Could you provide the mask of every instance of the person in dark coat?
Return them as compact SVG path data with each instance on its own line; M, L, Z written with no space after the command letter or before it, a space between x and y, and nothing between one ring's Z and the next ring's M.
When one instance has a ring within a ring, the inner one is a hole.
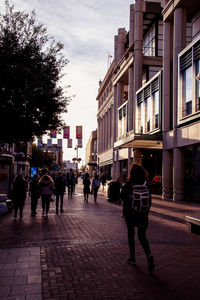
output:
M13 184L12 195L13 202L14 206L14 218L18 217L17 216L18 208L20 212L20 220L23 216L23 210L25 202L27 189L28 189L28 185L22 174L18 174Z
M74 188L74 184L75 176L73 171L71 167L70 170L70 171L67 175L68 192L68 196L69 196L73 197L72 196Z
M121 196L123 203L123 212L125 219L127 227L128 233L128 239L130 254L130 258L127 259L127 263L134 265L136 264L135 255L135 228L139 229L138 230L138 238L142 246L147 257L148 265L150 271L154 270L154 258L151 254L149 243L146 237L146 230L148 227L148 216L151 204L151 195L149 201L149 206L147 211L132 211L131 206L131 201L132 189L133 185L142 185L146 183L148 186L148 174L146 170L141 166L137 164L133 163L130 169L130 175L128 179L122 188ZM150 190L149 193L150 195Z
M40 197L39 188L38 179L38 175L34 175L32 181L30 182L30 186L31 202L31 215L34 216L37 214L36 210L39 197Z
M66 182L65 177L64 177L62 172L60 170L55 178L54 182L56 198L56 214L58 214L59 204L59 199L60 201L60 212L63 212L63 200L65 189Z
M97 175L96 173L92 181L92 190L91 192L94 196L94 200L95 204L97 202L97 198L98 190L100 186L100 181L98 173Z
M88 204L88 197L90 193L90 187L91 183L90 180L89 175L87 172L84 177L83 181L84 189L83 187L84 198L84 202L87 202Z

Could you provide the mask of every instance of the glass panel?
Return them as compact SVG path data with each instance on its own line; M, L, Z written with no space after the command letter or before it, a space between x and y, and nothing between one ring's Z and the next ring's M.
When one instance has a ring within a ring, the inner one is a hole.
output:
M146 122L147 128L146 126L147 132L151 130L152 124L152 111L151 98L147 98L146 101L147 117L146 121L147 123Z
M197 82L196 85L197 89L197 93L196 106L196 111L200 111L200 78L195 82ZM196 64L196 68L197 72L196 76L197 75L200 74L200 60L198 60Z
M183 117L188 115L192 113L192 66L191 66L182 73L183 75L183 110Z
M154 117L154 122L153 126L154 128L158 128L159 124L159 91L155 91L157 92L153 93L153 101Z

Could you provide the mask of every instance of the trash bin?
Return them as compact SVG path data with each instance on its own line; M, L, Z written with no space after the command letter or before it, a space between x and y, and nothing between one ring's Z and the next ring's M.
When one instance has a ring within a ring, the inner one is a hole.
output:
M120 182L112 180L113 181L108 182L107 199L110 202L117 202L119 201L120 193Z

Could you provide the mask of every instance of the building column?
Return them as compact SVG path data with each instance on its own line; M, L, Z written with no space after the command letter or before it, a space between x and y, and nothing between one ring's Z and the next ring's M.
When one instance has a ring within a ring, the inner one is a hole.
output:
M128 148L128 168L127 173L129 176L129 171L132 164L132 148Z
M178 55L182 49L186 46L186 12L184 8L179 7L175 9L174 14L174 39L173 44L174 42L173 57L173 128L176 128L177 126L178 104Z
M118 177L120 173L120 167L119 154L117 149L115 152L114 150L113 165L113 180L117 180Z
M173 184L174 188L173 195L173 201L177 201L185 199L184 198L184 157L183 150L180 148L174 148L173 151Z
M164 150L163 151L163 155L162 172L162 186L163 184L162 198L172 198L173 196L173 180L172 163L172 151Z
M170 130L170 89L171 91L170 85L171 69L170 71L171 52L170 48L171 44L170 42L171 38L171 25L169 22L165 22L167 23L164 23L164 35L163 64L163 94L162 113L162 121L163 119L162 126L163 132L166 132Z
M142 61L143 56L142 52L143 34L143 0L137 0L135 4L135 11L134 30L134 95L135 95L137 90L141 87L142 81Z
M127 114L128 120L128 131L129 131L133 130L135 126L134 125L134 118L135 120L134 112L135 110L133 106L134 92L134 75L133 66L131 66L128 71L129 73L128 86L129 84L128 99L128 110Z

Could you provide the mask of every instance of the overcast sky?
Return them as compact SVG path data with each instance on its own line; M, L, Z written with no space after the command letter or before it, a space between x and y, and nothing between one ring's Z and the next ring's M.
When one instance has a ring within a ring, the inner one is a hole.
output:
M55 37L56 41L61 41L64 45L64 51L66 56L69 60L66 70L65 85L71 86L68 90L68 95L76 95L68 107L68 112L64 117L66 124L70 126L70 134L73 139L73 150L67 149L66 143L64 143L64 159L69 160L76 156L76 152L74 148L76 144L75 135L75 125L83 125L83 149L79 149L79 155L85 162L85 148L91 133L97 126L96 116L97 112L97 103L96 98L98 90L98 84L99 80L104 78L107 70L108 60L108 53L113 56L114 44L114 37L117 33L118 29L124 27L129 31L129 10L130 4L134 3L134 0L44 0L10 0L10 3L15 5L15 10L22 10L30 13L34 8L38 19L47 27L48 34ZM1 8L5 0L0 0Z

